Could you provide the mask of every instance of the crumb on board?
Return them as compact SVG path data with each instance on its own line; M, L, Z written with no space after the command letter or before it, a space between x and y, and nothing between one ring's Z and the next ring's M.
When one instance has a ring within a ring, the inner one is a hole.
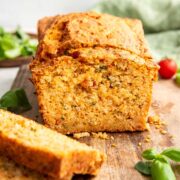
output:
M149 116L148 119L148 123L151 124L156 125L160 125L161 123L160 117L156 115L154 116Z
M138 147L143 147L141 146L145 143L151 143L152 139L151 141L151 137L149 133L148 136L147 134L141 142L138 142Z
M157 128L161 134L166 134L167 132L166 130L166 133L164 129L163 129L167 124L163 121L161 120L159 116L155 115L156 116L149 116L148 119L148 123L155 126L156 130Z
M155 129L159 130L159 132L163 135L168 134L169 138L173 138L173 135L170 134L166 131L168 130L163 129L167 126L166 122L162 121L158 115L154 115L156 116L149 116L148 119L148 123L155 126Z
M157 108L161 105L160 104L159 102L155 100L155 101L152 102L151 106L155 108Z
M166 122L162 121L161 122L162 125L167 125Z
M144 142L145 140L145 143L147 143L151 142L151 139L149 138L145 138Z
M87 132L84 132L80 133L74 133L73 136L74 138L79 139L83 137L89 137L90 135L91 134Z
M108 140L110 138L113 140L114 140L114 137L112 136L109 137L107 133L105 132L99 132L95 133L95 132L90 133L86 132L81 132L83 133L74 133L73 136L74 138L79 139L83 137L87 137L92 136L94 138L104 139Z
M169 137L169 138L174 139L174 136L170 134Z
M156 130L157 129L160 129L160 125L155 125Z
M111 143L111 147L117 147L117 144L113 143L112 145Z
M150 116L148 117L148 121L147 121L149 124L154 126L156 130L157 129L158 130L160 134L165 135L167 134L169 138L174 139L174 136L168 133L167 129L166 131L166 126L167 126L166 122L162 121L158 115L153 115L155 116ZM140 142L138 142L137 146L139 147L143 147L141 146L145 143L151 143L152 140L150 134L146 136L143 138L145 139Z
M105 139L109 139L109 138L108 134L104 132L105 133L101 132L96 133L92 132L92 136L95 138Z
M162 121L158 115L154 115L156 116L149 116L148 119L148 123L156 126L154 127L157 129L163 127L161 126L166 126L167 125L166 122Z
M112 139L110 140L114 140L114 137L113 136L109 137Z
M145 137L148 139L150 139L151 138L150 134Z
M161 128L160 133L164 135L165 134L167 134L167 131L162 129Z

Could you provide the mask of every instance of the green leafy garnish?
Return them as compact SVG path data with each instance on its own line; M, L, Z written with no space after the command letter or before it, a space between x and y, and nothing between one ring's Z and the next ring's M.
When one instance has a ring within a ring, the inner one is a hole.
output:
M155 180L176 180L175 176L170 164L165 161L158 159L154 159L156 160L153 160L151 168L152 179Z
M0 28L0 60L7 59L11 59L15 58L19 56L25 56L34 55L36 50L37 44L37 40L33 39L31 39L19 26L16 30L15 33L11 33L7 32L1 27Z
M15 32L15 35L20 39L24 40L28 40L29 38L29 36L18 26Z
M141 173L145 175L151 175L151 164L148 162L139 161L135 166L135 169L139 171Z
M155 158L157 154L156 150L154 149L147 149L149 150L145 150L142 154L143 158L149 160L151 160Z
M31 106L29 102L25 92L24 89L14 89L16 90L11 90L5 93L0 99L0 109L5 109L11 111L11 112L20 113L28 110L31 109Z
M172 160L176 162L180 162L180 148L175 148L171 147L166 149L160 153L157 152L155 148L154 150L153 148L145 150L142 154L143 158L149 161L138 161L140 162L136 163L135 168L137 170L142 174L152 176L152 179L155 180L176 180L176 178L173 171L171 167L170 160Z
M167 157L176 162L180 162L180 148L169 148L165 150L160 154L162 154Z
M180 69L179 71L176 75L176 76L175 80L176 84L180 86Z

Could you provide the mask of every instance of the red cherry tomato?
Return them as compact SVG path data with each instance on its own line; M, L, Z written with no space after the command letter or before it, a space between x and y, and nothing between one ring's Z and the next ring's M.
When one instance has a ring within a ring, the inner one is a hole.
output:
M162 78L169 79L173 77L176 73L178 68L176 62L170 59L167 58L162 60L159 62L160 70L159 68L159 73Z

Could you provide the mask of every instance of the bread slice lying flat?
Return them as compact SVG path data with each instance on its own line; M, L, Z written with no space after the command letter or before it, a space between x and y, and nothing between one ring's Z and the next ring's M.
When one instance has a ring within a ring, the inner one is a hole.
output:
M0 180L50 180L49 177L45 177L45 176L39 173L29 169L21 165L19 165L14 162L8 158L4 156L0 155Z
M70 138L60 134L41 125L33 121L0 109L0 153L9 157L16 162L25 166L29 168L40 172L48 175L57 179L70 179L73 174L87 174L96 175L105 158L105 155L99 151L88 146L84 144L78 142Z

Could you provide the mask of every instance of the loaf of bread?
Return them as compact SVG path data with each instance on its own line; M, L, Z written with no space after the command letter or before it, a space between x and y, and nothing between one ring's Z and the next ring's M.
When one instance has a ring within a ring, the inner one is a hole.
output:
M146 121L151 101L153 82L157 80L157 76L158 66L154 63L145 41L141 22L138 20L126 19L120 18L105 14L100 14L92 12L77 13L60 16L51 17L49 21L41 20L39 23L40 35L39 33L40 40L36 56L30 66L32 77L37 93L40 111L44 120L45 125L62 133L66 134L71 133L108 131L109 132L134 131L141 131L147 129Z
M10 158L16 162L25 166L33 170L39 171L41 173L46 174L56 179L71 179L73 174L89 174L96 175L105 158L104 154L97 150L84 144L78 142L64 135L62 135L37 123L36 122L0 109L0 154L5 155Z

